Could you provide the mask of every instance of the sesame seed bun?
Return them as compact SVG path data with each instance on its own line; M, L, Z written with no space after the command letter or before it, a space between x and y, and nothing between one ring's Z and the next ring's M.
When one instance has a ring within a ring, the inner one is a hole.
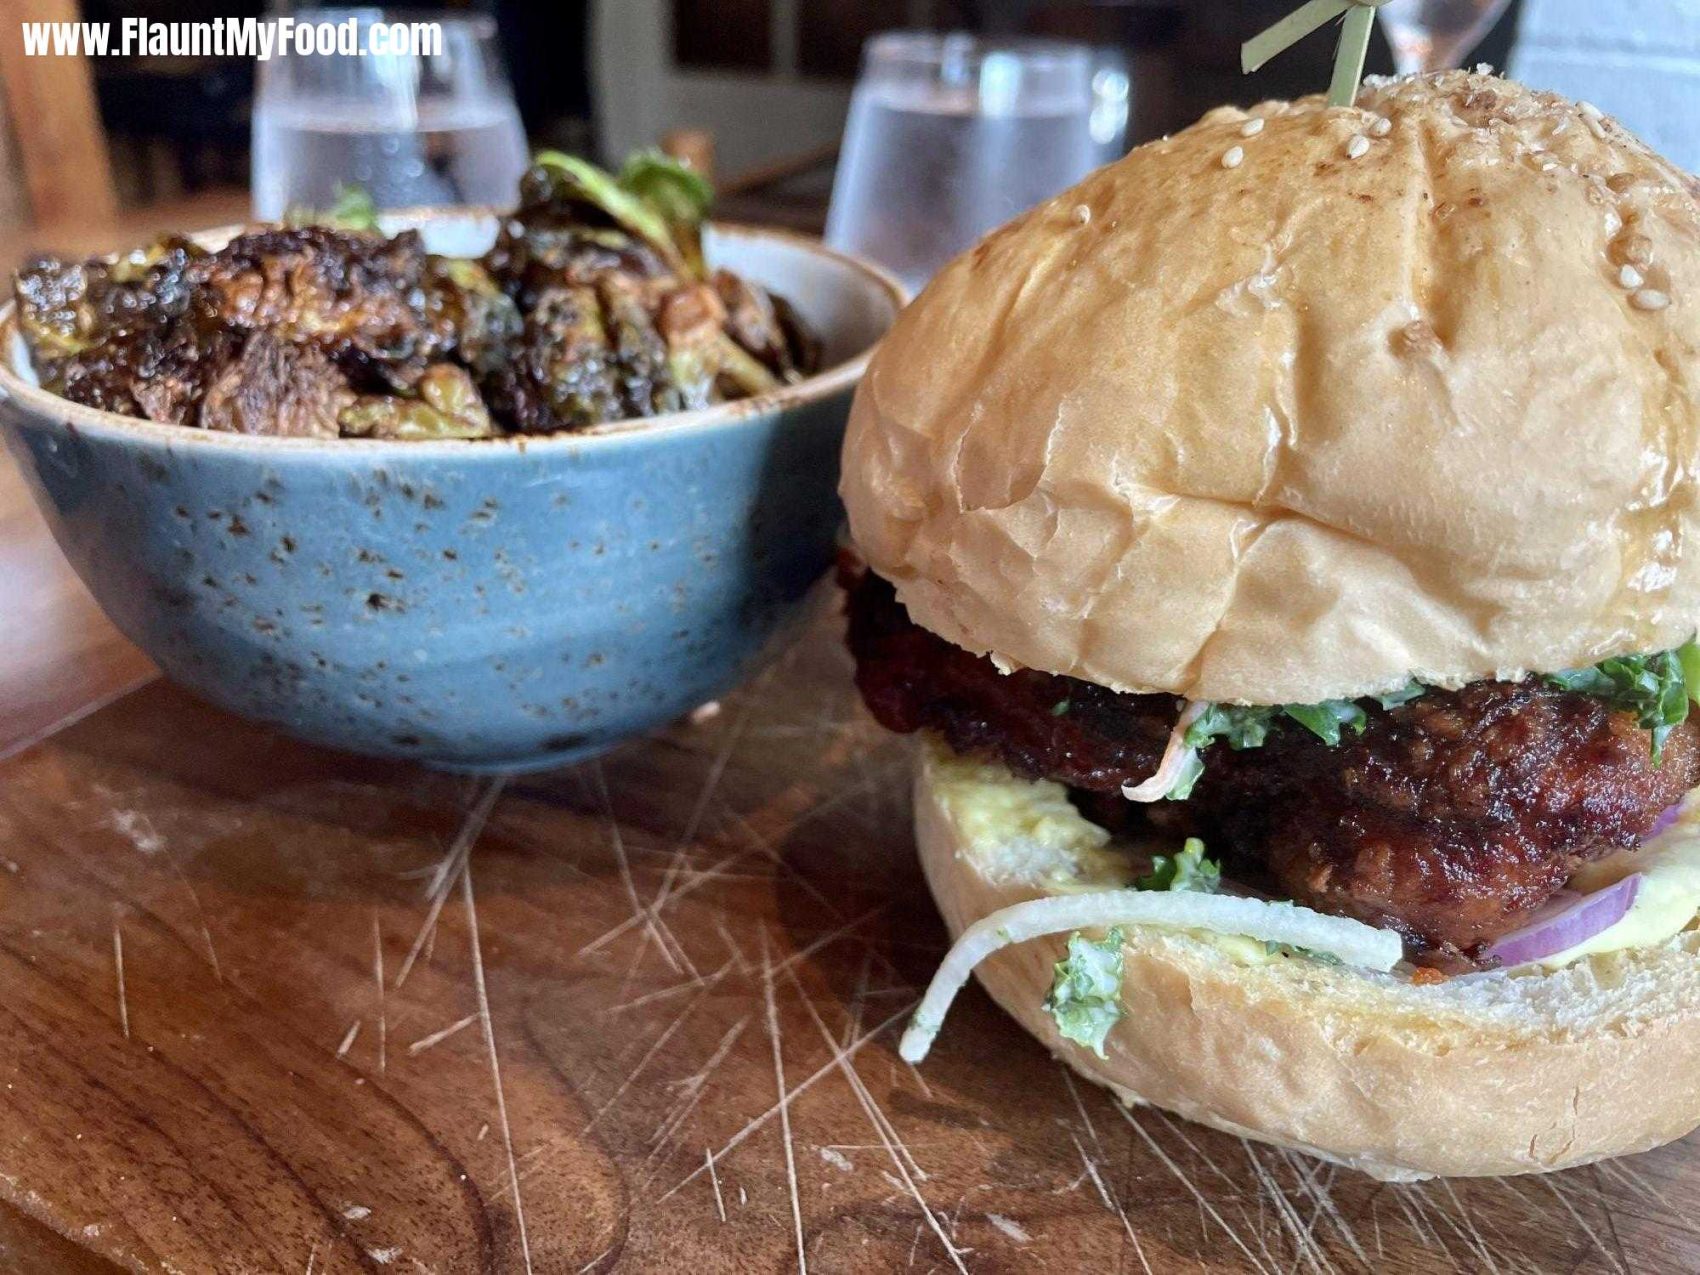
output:
M1700 932L1692 926L1664 944L1584 958L1555 972L1488 973L1429 983L1289 957L1250 965L1212 943L1182 932L1128 926L1123 950L1122 1019L1108 1032L1104 1058L1062 1037L1043 1003L1068 936L1037 939L1001 950L979 966L976 977L996 1002L1067 1065L1130 1103L1149 1103L1237 1135L1298 1149L1388 1180L1545 1172L1659 1146L1700 1126ZM1058 785L1028 783L1002 772L1003 808L1021 806L1024 789L1056 789L1041 836L1021 822L965 811L947 749L923 748L914 789L917 842L928 883L952 935L1002 908L1051 893L1121 884L1106 855L1070 846ZM996 767L978 762L971 785L983 794ZM950 1049L951 1023L945 1021L938 1049Z
M1248 703L1307 702L1386 691L1414 676L1438 686L1587 665L1614 654L1670 648L1689 638L1699 617L1700 457L1700 210L1691 181L1595 109L1485 75L1458 73L1368 83L1354 108L1329 108L1318 98L1215 111L1181 134L1143 147L1001 229L945 269L898 320L859 387L845 447L842 491L859 548L923 626L970 651L1123 690Z

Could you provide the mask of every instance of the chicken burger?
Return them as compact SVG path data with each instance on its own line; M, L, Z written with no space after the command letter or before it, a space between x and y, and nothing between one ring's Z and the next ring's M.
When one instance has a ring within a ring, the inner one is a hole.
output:
M1349 109L1310 99L1215 111L1184 132L1143 147L998 231L946 268L896 323L858 391L845 448L842 490L863 567L851 571L849 632L863 698L884 726L924 736L915 790L917 835L928 882L956 940L902 1045L919 1059L972 968L995 1000L1074 1068L1125 1098L1391 1178L1543 1171L1655 1146L1700 1124L1700 717L1689 716L1700 666L1700 212L1695 183L1595 108L1479 73L1369 81Z

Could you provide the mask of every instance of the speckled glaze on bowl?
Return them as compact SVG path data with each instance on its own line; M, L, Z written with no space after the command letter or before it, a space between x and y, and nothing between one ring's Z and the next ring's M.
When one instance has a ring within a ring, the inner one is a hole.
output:
M709 257L787 296L826 340L828 372L761 398L587 433L526 439L408 443L243 437L145 422L76 406L36 387L9 308L0 312L0 423L61 548L113 622L175 679L219 705L321 744L468 771L534 769L583 757L668 721L747 677L832 559L841 513L835 490L839 447L850 396L871 348L902 304L902 290L885 274L810 241L770 231L717 226L706 239ZM481 252L495 226L487 212L399 218L420 228L435 251Z

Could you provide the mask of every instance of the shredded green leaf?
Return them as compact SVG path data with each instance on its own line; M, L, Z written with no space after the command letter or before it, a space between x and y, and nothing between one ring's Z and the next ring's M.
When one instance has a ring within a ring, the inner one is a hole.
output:
M1186 800L1205 770L1201 752L1218 738L1225 740L1231 749L1242 750L1263 747L1272 728L1282 719L1299 723L1331 747L1340 744L1344 730L1361 733L1369 721L1362 702L1350 700L1329 700L1314 704L1294 704L1265 706L1206 703L1182 737L1188 752L1183 759L1181 771L1164 796L1165 800ZM1413 679L1400 689L1369 698L1390 710L1421 696L1427 688Z
M1593 695L1615 709L1635 714L1638 725L1651 733L1652 758L1656 766L1662 761L1663 744L1673 729L1687 718L1691 698L1700 692L1700 685L1690 679L1691 670L1700 669L1700 649L1693 640L1680 648L1650 655L1613 657L1588 668L1569 670L1545 676L1546 681L1557 688Z
M1343 728L1349 728L1355 733L1362 733L1367 724L1367 715L1362 707L1353 701L1331 700L1312 705L1287 705L1281 711L1289 718L1300 723L1331 747L1339 746Z
M1101 1058L1105 1057L1104 1042L1108 1033L1123 1015L1120 996L1123 973L1123 932L1119 927L1110 929L1103 940L1091 940L1077 930L1069 936L1066 957L1055 964L1053 984L1043 1003L1056 1022L1060 1033L1068 1039L1091 1048Z
M1265 951L1271 955L1281 955L1311 960L1324 965L1339 966L1345 964L1339 957L1330 952L1320 951L1296 945L1270 941L1265 943Z
M1700 642L1692 640L1678 649L1677 653L1683 672L1688 691L1691 699L1700 699Z
M1211 703L1207 705L1185 734L1185 743L1191 748L1201 748L1217 737L1224 738L1232 749L1241 750L1263 746L1271 723L1280 710L1274 707L1250 706Z
M1205 857L1205 843L1197 838L1187 838L1178 854L1171 856L1160 855L1152 857L1152 872L1135 880L1135 889L1149 891L1191 891L1203 893L1216 893L1220 886L1221 872L1219 864Z
M1546 675L1544 680L1554 687L1597 696L1615 709L1634 713L1639 725L1650 732L1653 761L1659 764L1668 734L1688 716L1690 700L1700 700L1700 641L1693 640L1676 649L1649 655L1615 657L1586 668ZM1165 799L1185 800L1205 770L1201 752L1219 738L1236 751L1264 746L1272 728L1283 719L1298 723L1331 747L1339 745L1347 731L1361 734L1369 722L1364 705L1370 701L1389 711L1409 703L1427 692L1423 684L1413 679L1401 688L1360 700L1329 700L1314 704L1259 705L1207 704L1186 731L1184 743L1192 752Z
M1367 715L1359 703L1349 700L1330 700L1314 704L1297 704L1270 706L1247 706L1213 703L1208 705L1188 730L1185 739L1188 746L1199 749L1220 736L1235 750L1261 747L1266 741L1269 730L1281 717L1298 722L1331 746L1339 745L1344 727L1360 734L1367 724ZM1376 698L1385 708L1397 707L1419 696L1425 688L1413 681L1403 688Z
M1181 759L1179 772L1162 799L1177 801L1187 799L1204 772L1204 764L1197 750L1189 749Z
M1422 696L1427 688L1413 677L1404 687L1373 697L1382 708L1391 709L1402 706Z

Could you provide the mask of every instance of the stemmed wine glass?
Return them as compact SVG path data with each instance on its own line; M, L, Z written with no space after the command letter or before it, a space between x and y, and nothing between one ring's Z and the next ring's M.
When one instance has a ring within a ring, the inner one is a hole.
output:
M1509 0L1390 0L1378 10L1400 74L1445 70L1457 66L1490 29L1507 7Z

